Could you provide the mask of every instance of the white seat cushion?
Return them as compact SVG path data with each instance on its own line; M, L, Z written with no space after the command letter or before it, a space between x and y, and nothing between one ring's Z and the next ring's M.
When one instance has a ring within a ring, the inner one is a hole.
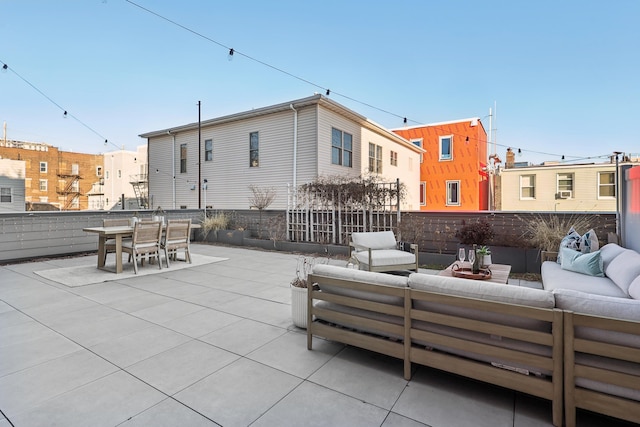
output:
M354 254L357 260L362 264L370 264L373 266L389 266L415 263L416 258L415 254L393 249L381 249L379 250L372 251L372 261L369 260L369 253L365 251L358 252Z

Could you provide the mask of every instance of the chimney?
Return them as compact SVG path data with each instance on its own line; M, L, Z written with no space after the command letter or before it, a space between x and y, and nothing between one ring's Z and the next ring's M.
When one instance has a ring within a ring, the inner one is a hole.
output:
M506 157L506 161L505 168L512 168L514 167L515 159L515 154L511 148L507 148Z

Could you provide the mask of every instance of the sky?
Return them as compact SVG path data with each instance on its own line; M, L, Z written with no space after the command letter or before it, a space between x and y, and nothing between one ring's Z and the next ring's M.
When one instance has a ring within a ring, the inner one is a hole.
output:
M615 151L640 154L640 139L637 127L640 103L640 1L540 0L535 2L450 0L327 0L310 2L297 0L55 0L0 0L0 66L7 64L9 70L0 73L0 122L6 122L6 139L47 143L68 151L100 153L123 148L129 150L146 143L138 134L198 122L198 100L203 120L293 100L331 90L330 98L389 129L402 127L404 116L413 125L480 117L489 133L489 112L492 108L493 143L502 159L508 146L523 153L515 160L535 164L546 161L601 162ZM229 47L237 52L230 61Z

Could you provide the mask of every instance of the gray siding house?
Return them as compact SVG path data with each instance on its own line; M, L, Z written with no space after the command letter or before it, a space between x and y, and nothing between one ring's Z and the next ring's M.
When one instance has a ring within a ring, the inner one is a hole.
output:
M26 162L22 160L0 159L0 212L25 212L25 188Z
M214 209L250 209L250 185L275 188L277 195L270 209L285 209L287 205L287 187L309 182L320 176L340 175L358 176L369 171L371 147L380 167L375 170L387 181L401 180L407 187L407 196L402 209L419 209L419 163L422 150L408 141L321 94L200 122L201 139L198 143L198 122L141 134L148 142L149 184L149 199L151 208L159 206L170 209L210 207Z

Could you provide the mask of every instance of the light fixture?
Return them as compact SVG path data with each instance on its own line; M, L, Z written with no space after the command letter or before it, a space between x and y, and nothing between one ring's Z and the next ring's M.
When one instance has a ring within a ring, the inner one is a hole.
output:
M565 155L562 155L561 158L561 160L565 160Z
M232 48L230 48L228 55L228 59L230 62L233 58L234 53L234 49Z
M105 138L104 145L106 146L108 142L107 138L106 140Z
M63 118L65 118L65 120L68 116L68 114L66 110L65 110L63 114Z
M330 89L327 89L326 92L326 96L329 96L330 94Z
M406 124L407 124L407 119L405 116L403 119L403 123Z
M519 147L518 152L518 156L522 156L522 151Z
M3 64L2 69L2 71L6 73L8 69L8 65L7 64Z

